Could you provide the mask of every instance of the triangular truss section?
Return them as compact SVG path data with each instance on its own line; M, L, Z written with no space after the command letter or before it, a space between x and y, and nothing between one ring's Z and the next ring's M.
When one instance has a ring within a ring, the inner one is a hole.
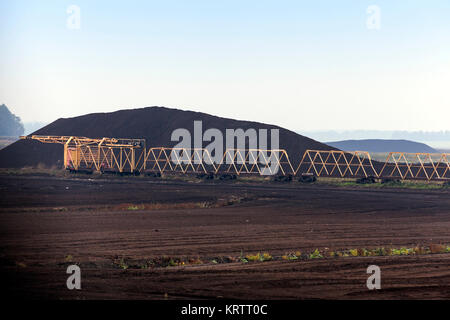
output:
M209 150L202 148L173 148L157 147L155 148L150 148L145 158L146 170L151 171L156 171L161 173L168 172L175 172L186 173L190 172L195 173L201 173L216 172L216 166L213 161Z
M286 151L282 149L274 149L270 150L264 149L227 149L224 154L221 162L218 166L216 172L231 173L238 175L245 174L274 175L279 174L286 175L295 173Z
M367 177L371 176L378 177L378 175L374 167L370 154L364 151L359 151L349 152L337 150L306 150L295 172L296 176L303 173L314 174L315 176L342 177L356 177L360 176Z
M450 179L450 154L446 153L439 154L425 153L414 153L390 152L387 157L380 171L380 176L390 178L411 179L418 179L431 180L433 179L446 180Z

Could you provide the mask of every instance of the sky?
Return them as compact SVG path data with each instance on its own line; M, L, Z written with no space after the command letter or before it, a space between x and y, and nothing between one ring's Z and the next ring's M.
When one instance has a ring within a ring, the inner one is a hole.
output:
M314 1L234 1L196 1L140 1L66 0L54 1L0 0L0 104L4 103L25 122L34 121L50 122L62 117L69 117L95 112L104 112L150 106L163 106L204 112L220 116L275 124L293 130L420 130L433 131L450 129L450 0ZM375 11L367 9L375 5Z

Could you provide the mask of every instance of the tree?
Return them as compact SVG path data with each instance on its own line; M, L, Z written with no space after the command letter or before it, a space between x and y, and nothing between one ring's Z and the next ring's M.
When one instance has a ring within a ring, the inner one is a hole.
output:
M18 136L23 135L24 131L24 127L22 123L20 118L11 113L5 104L1 104L0 107L0 136Z

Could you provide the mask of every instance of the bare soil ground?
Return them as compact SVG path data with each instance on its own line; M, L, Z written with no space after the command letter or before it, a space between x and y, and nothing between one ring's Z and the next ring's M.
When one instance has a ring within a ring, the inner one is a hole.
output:
M216 257L237 256L248 253L268 252L274 256L294 251L333 250L355 248L396 247L450 243L450 191L444 190L379 189L274 183L268 184L166 181L136 178L108 179L67 178L2 175L0 179L0 263L3 287L11 297L42 299L181 299L192 298L298 299L450 299L450 257L449 253L406 256L348 257L288 261L282 260L243 263L238 261L218 264L211 263ZM116 261L143 261L165 256L191 258L203 263L170 267L151 266L144 268L120 265ZM66 266L78 263L82 271L82 289L71 291L66 288ZM380 266L382 273L382 290L371 290L366 287L367 267L373 264Z

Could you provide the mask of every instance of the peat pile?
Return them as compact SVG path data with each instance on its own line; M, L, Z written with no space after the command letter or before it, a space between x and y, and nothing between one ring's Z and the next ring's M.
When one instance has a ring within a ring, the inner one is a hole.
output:
M329 150L336 149L294 132L274 125L223 118L203 113L160 107L149 107L137 109L124 110L108 113L95 113L72 118L61 118L33 133L37 135L51 135L84 136L93 138L104 137L127 138L146 138L147 147L171 147L179 143L171 141L171 135L174 130L180 128L185 128L193 134L194 130L194 121L202 121L203 132L211 128L218 128L225 136L225 129L241 129L246 130L252 128L257 129L279 129L280 148L287 151L294 165L298 162L306 149ZM54 144L44 144L37 141L25 140L19 140L0 151L0 168L18 168L42 164L48 166L63 166L63 146ZM270 148L270 131L268 131L268 143ZM204 142L203 146L207 145L211 142Z

